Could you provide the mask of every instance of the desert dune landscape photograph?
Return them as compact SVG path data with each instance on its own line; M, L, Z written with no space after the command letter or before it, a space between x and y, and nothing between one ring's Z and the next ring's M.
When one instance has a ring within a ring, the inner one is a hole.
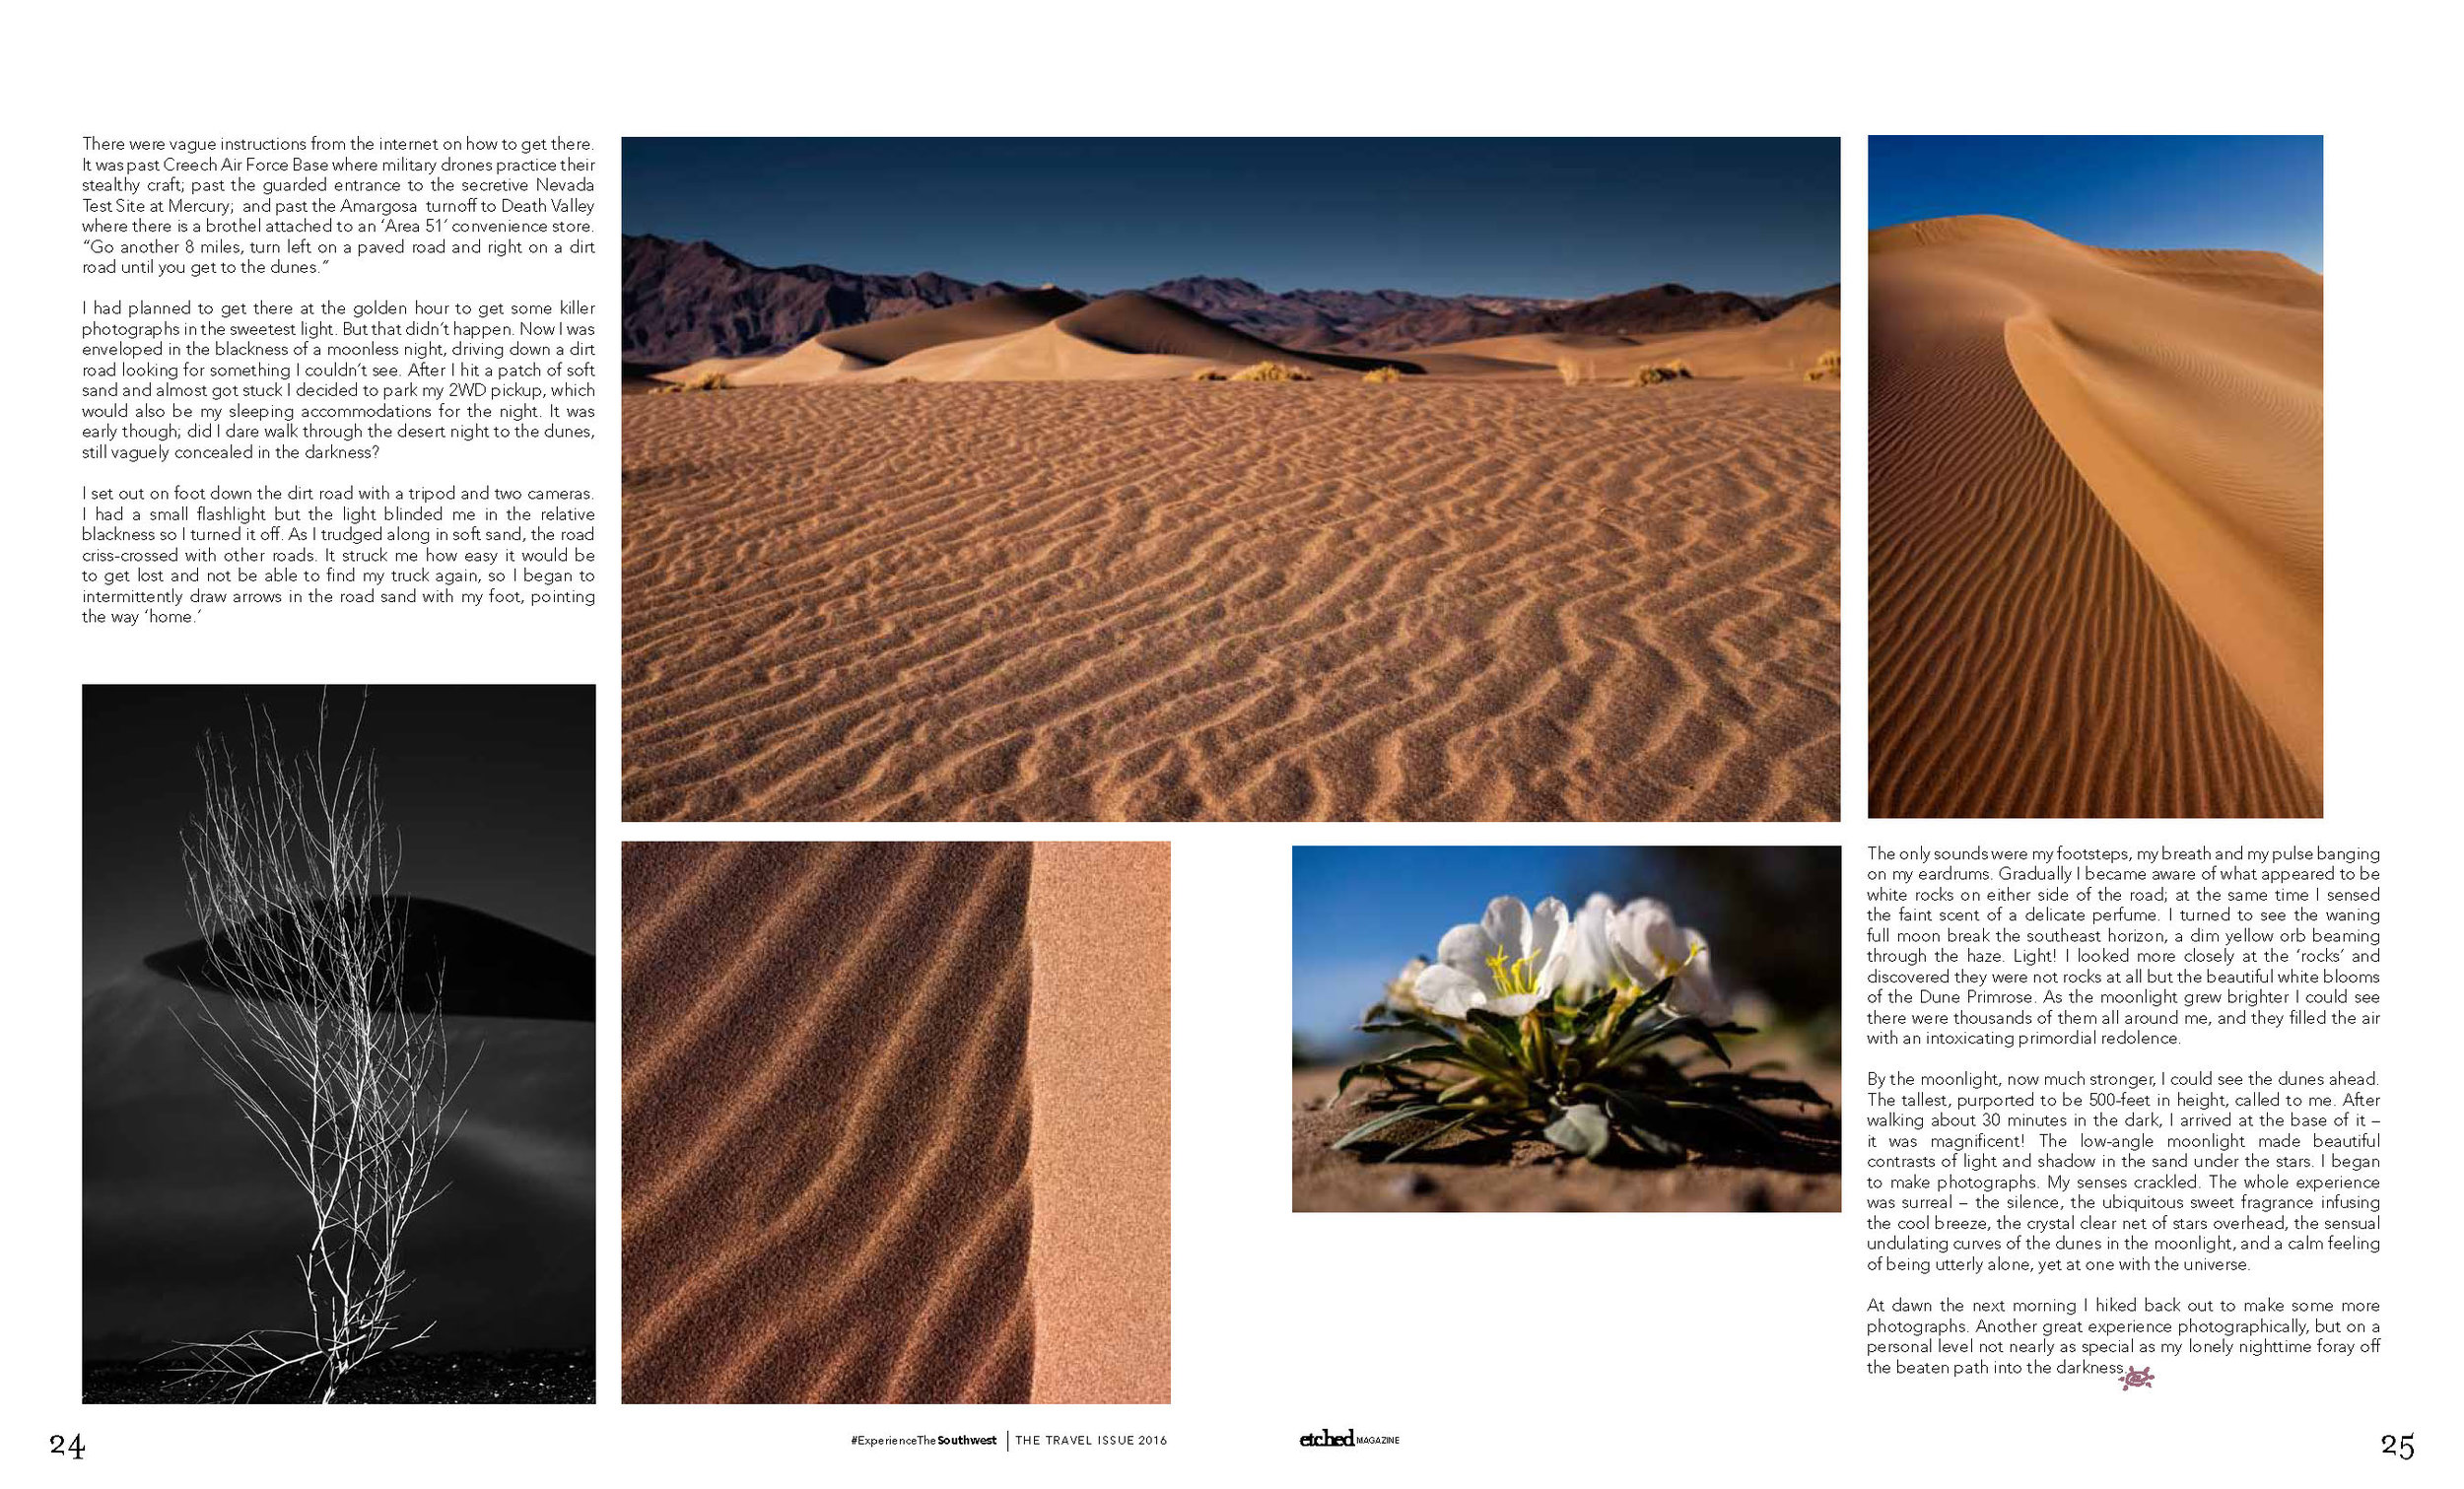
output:
M1832 820L1839 811L1837 140L629 140L625 146L623 803L628 820Z
M1880 817L2317 817L2323 812L2323 401L2322 150L2317 137L2195 138L1875 137L1871 165L1871 814Z

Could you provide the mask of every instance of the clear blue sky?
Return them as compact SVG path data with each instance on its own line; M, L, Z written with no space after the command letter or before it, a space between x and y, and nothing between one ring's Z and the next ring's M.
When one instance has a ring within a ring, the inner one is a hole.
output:
M652 138L624 142L624 231L709 240L758 265L819 263L856 272L944 274L1106 292L1196 274L1247 278L1269 290L1397 288L1429 293L1589 298L1669 282L1747 294L1794 293L1838 281L1839 147L1837 139L1382 140L771 140Z
M1881 228L1933 217L1991 213L2019 218L2074 240L2103 247L2147 249L2259 249L2276 251L2323 274L2323 138L2318 136L1875 136L1869 150L1869 227Z
M1733 986L1758 985L1793 1006L1834 1006L1837 997L1839 862L1836 848L1763 848L1583 846L1295 847L1292 854L1294 1032L1320 1053L1341 1046L1363 1010L1409 957L1433 955L1440 938L1455 924L1477 920L1492 897L1512 894L1530 905L1552 895L1577 908L1595 891L1622 901L1648 894L1669 901L1684 921L1700 929L1719 955L1722 979Z

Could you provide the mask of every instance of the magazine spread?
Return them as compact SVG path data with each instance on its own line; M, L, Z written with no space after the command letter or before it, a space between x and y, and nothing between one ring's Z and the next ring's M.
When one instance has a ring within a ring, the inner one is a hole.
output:
M2428 48L2354 11L2305 24L2118 7L1643 16L1593 6L1332 12L1277 2L1234 18L1076 2L1032 18L966 7L897 31L812 8L214 16L148 6L36 17L12 60L27 386L15 406L21 764L34 852L12 879L33 972L13 1115L14 1450L32 1475L212 1483L793 1475L893 1484L1609 1477L1931 1483L2439 1476L2452 1385L2454 1199L2436 1173L2456 1019L2446 987L2451 506L2439 497L2441 160Z

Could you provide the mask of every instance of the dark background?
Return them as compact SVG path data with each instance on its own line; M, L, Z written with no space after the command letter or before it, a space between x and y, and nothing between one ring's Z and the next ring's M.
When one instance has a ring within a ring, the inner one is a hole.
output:
M448 1189L405 1233L408 1329L438 1324L424 1351L498 1352L588 1348L592 1339L594 1023L587 1020L594 989L592 690L587 687L377 687L327 691L326 758L336 761L355 721L375 762L383 819L399 840L398 892L461 910L423 908L413 929L444 919L461 939L446 960L446 979L555 978L562 1017L469 1016L457 1008L519 1006L446 997L449 1058L476 1062L460 1099L467 1116L437 1170ZM180 831L204 802L198 748L209 731L225 735L245 770L249 706L270 710L286 757L315 747L319 689L100 685L84 689L84 1350L90 1360L143 1358L180 1343L300 1325L307 1311L292 1258L305 1241L306 1202L207 1071L179 1021L220 991L192 992L161 953L197 937L181 864Z

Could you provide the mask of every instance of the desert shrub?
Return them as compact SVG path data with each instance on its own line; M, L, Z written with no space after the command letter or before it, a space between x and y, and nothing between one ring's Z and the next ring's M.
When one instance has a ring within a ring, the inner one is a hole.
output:
M1819 381L1838 376L1841 367L1841 355L1838 349L1832 349L1820 355L1814 367L1807 371L1804 377L1808 381Z
M1631 386L1647 386L1656 385L1669 379L1668 374L1659 367L1645 367L1637 370L1630 380Z
M1568 385L1577 385L1583 380L1582 370L1579 364L1569 356L1559 360L1555 366L1563 382Z
M702 372L693 378L676 386L686 391L701 391L723 390L731 386L725 373L712 369Z
M1393 383L1402 380L1402 373L1398 369L1391 366L1383 366L1363 373L1363 381L1370 383Z
M184 862L212 986L231 994L222 1012L191 987L196 1007L181 1020L207 1067L306 1198L297 1270L309 1312L304 1327L258 1328L223 1343L183 1343L179 1378L213 1394L243 1401L275 1387L329 1403L351 1371L429 1335L401 1319L401 1299L411 1283L400 1249L405 1228L442 1191L433 1169L459 1122L452 1109L470 1061L448 1059L441 986L419 999L405 994L407 921L395 887L399 848L380 813L375 767L353 729L336 757L320 701L314 750L285 755L269 714L252 714L246 756L210 736L200 751L206 803L181 840Z
M1201 371L1193 374L1192 381L1213 381L1226 380L1225 374L1218 371L1209 369Z
M1231 380L1267 381L1279 382L1313 380L1312 374L1290 365L1265 360L1231 375Z

